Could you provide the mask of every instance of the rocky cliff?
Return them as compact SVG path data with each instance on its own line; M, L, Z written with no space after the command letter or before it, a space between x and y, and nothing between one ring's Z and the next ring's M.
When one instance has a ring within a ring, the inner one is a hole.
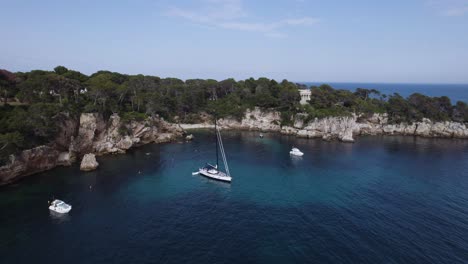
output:
M329 117L321 119L316 119L306 122L304 120L306 115L300 114L296 115L291 126L280 126L281 120L280 112L270 111L262 111L258 108L247 111L241 121L233 119L220 119L217 124L223 129L236 129L266 131L274 131L289 135L295 135L299 137L312 138L321 138L325 140L337 139L346 142L354 142L355 136L364 135L405 135L429 137L460 138L468 138L468 129L465 124L454 122L433 122L428 119L423 119L421 122L394 124L389 123L386 114L375 114L369 117L356 115L341 117ZM180 124L183 129L204 128L208 128L214 126L208 122L201 124L189 124L191 125Z
M86 153L94 153L98 155L113 153L125 153L125 151L133 147L149 143L159 143L168 142L182 135L183 131L179 126L167 122L159 118L149 118L141 122L133 121L122 125L121 118L116 114L111 115L107 122L104 122L100 116L95 114L82 114L80 118L80 126L77 137L72 143L73 151L82 155Z
M66 166L70 165L77 160L81 160L85 154L91 153L97 155L124 153L130 148L153 142L156 143L168 142L182 136L184 131L180 126L169 123L158 117L152 117L140 122L134 121L123 123L118 115L114 114L106 121L100 115L92 113L82 113L79 120L80 121L69 118L63 120L60 126L61 130L58 134L56 140L45 146L41 146L31 149L23 151L17 156L11 156L9 162L5 165L0 167L0 185L9 183L22 177L48 170L57 166ZM95 167L93 162L93 166L85 166L87 169Z
M157 143L168 142L184 135L184 129L205 128L212 128L213 124L209 122L198 124L171 124L158 117L149 118L143 121L134 121L123 123L118 115L114 114L106 121L99 115L91 113L83 113L76 122L69 118L63 118L61 125L61 130L55 141L46 146L40 146L23 152L16 156L11 156L8 163L0 168L0 185L8 183L25 176L50 169L59 166L68 166L88 153L98 155L123 153L130 148L153 142ZM219 126L223 129L270 131L307 138L321 138L325 140L331 140L336 139L345 142L354 142L356 136L363 135L405 135L429 137L462 138L468 138L468 129L465 124L453 122L433 122L428 119L413 123L390 124L385 114L375 114L369 117L355 115L343 117L331 117L307 121L306 116L302 114L295 115L291 126L281 126L281 116L279 112L256 109L246 111L241 121L228 118L218 120ZM84 167L97 167L97 162L88 162L93 165Z

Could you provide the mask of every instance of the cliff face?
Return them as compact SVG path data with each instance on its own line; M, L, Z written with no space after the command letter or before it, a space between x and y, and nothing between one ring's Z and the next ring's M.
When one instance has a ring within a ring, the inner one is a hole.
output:
M139 122L133 121L127 124L122 124L119 115L113 114L106 122L100 115L92 113L82 113L79 121L70 119L64 119L61 124L61 129L55 141L46 146L41 146L31 149L23 151L17 156L11 156L9 162L0 168L0 185L9 183L22 177L51 169L57 166L67 166L89 153L100 155L111 153L125 153L125 151L133 147L153 142L158 143L167 142L175 139L183 134L183 129L176 125L168 123L161 119L155 117Z
M99 115L91 113L82 113L79 121L65 118L61 122L61 130L55 141L46 146L40 146L23 152L16 156L11 156L8 163L0 168L0 185L9 183L22 177L50 169L59 166L67 166L80 159L86 154L93 154L98 155L123 153L130 148L153 142L156 143L169 142L183 135L184 129L201 128L213 128L213 123L175 125L155 117L139 122L134 121L124 124L116 113L106 121ZM222 129L229 129L271 131L308 138L321 138L325 140L331 140L336 139L345 142L354 142L356 136L363 135L407 135L429 137L462 138L468 138L468 129L465 124L454 122L433 122L427 119L411 124L389 124L386 114L375 114L369 118L355 115L344 117L331 117L304 122L305 115L299 114L295 116L292 126L281 126L281 117L279 112L256 109L247 111L241 121L233 119L221 119L217 122Z
M8 164L4 166L0 167L0 185L8 183L20 178L26 176L53 168L60 164L59 158L60 154L57 150L51 147L47 146L40 146L35 148L23 151L17 156L11 156Z
M428 119L424 119L420 122L416 122L411 124L406 123L396 124L390 124L386 115L376 114L368 118L361 118L355 115L348 117L333 117L322 119L316 119L310 122L305 126L286 129L283 126L282 132L310 138L316 137L320 137L324 139L338 139L345 142L354 142L354 136L363 135L406 135L427 137L450 138L468 138L468 130L465 124L453 122L433 122Z
M304 121L305 114L297 114L293 121L293 126L280 126L281 118L279 112L271 111L262 111L257 108L251 111L247 111L243 119L239 121L232 119L220 119L217 124L223 129L236 129L266 131L274 131L289 135L295 135L299 137L312 138L321 138L325 140L337 139L346 142L354 142L355 136L362 135L407 135L428 137L463 138L468 138L468 129L465 124L454 122L433 122L428 119L424 119L420 122L416 122L411 124L404 123L398 124L390 124L386 114L375 114L370 117L364 117L356 115L341 117L329 117L321 119L315 119L306 123ZM204 123L205 124L187 125L180 125L184 129L212 127L212 124Z
M122 124L120 117L116 114L112 115L106 123L95 114L82 114L80 120L80 127L77 138L73 141L74 151L82 155L89 153L94 153L98 155L113 153L123 153L132 147L154 142L159 143L168 142L182 135L183 131L179 126L164 121L158 118L148 118L147 120L139 122L133 121L127 124Z

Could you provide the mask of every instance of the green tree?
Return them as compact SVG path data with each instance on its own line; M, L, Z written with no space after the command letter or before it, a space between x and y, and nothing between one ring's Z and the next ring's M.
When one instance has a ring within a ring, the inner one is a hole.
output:
M58 66L54 68L55 73L59 75L62 75L68 72L68 69L66 67L62 66Z
M0 93L2 94L3 98L4 105L6 105L9 97L12 95L15 85L16 78L14 74L8 71L0 69Z
M468 122L468 106L465 102L459 101L458 101L454 107L453 110L452 114L452 118L454 121L461 122Z
M13 133L0 134L0 151L4 150L8 145L22 146L20 145L22 144L24 139L22 135L18 132L11 132Z
M108 114L118 112L118 105L119 97L117 92L120 86L125 82L123 77L119 74L103 71L92 75L87 82L89 89L88 95L92 101L92 106L88 106L88 110L93 110L107 115Z
M387 112L389 116L389 121L394 123L405 122L410 122L422 118L419 112L411 106L411 104L400 95L396 93L390 97L387 106Z

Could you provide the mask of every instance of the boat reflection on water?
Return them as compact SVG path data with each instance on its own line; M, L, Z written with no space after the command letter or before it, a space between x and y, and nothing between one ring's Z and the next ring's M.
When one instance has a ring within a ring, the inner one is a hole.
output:
M296 166L297 165L299 165L303 160L303 156L290 155L291 159L291 163Z
M226 189L231 189L231 184L230 182L220 181L215 181L208 179L210 178L206 178L205 177L204 182L210 183L208 184L217 185L215 186L220 187Z
M71 220L70 214L57 213L57 212L50 210L49 209L50 214L49 214L51 219L59 223L67 222Z

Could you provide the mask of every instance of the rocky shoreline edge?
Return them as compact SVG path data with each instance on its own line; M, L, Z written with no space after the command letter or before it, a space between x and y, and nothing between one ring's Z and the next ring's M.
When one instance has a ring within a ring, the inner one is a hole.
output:
M197 124L178 124L170 123L159 117L152 117L142 121L123 122L117 114L112 114L106 122L101 115L93 113L82 113L79 122L68 119L62 121L61 130L54 142L23 151L16 156L12 155L8 163L0 168L0 185L11 183L26 176L49 170L58 166L69 166L76 161L81 160L80 168L85 171L96 169L98 165L95 156L125 153L128 149L150 143L161 143L174 141L183 138L187 130L214 127L207 117L204 122ZM219 119L218 124L221 129L240 130L252 130L266 132L277 132L283 134L306 138L321 138L325 140L339 140L343 142L354 142L356 136L365 135L402 135L441 138L468 138L468 129L465 124L454 122L434 122L425 118L421 122L394 124L389 123L386 114L374 114L370 116L356 115L341 117L329 117L320 119L306 120L306 115L297 114L288 126L281 126L281 113L274 111L263 110L256 108L252 110L247 110L242 120L238 120L229 118Z
M321 138L324 140L338 140L344 142L354 142L356 136L365 135L396 135L415 136L439 138L453 138L468 139L468 128L465 124L451 121L439 122L433 122L425 117L419 122L393 124L389 122L387 114L374 114L370 116L352 114L352 116L317 118L307 121L306 115L300 114L296 115L289 126L281 126L281 113L274 111L267 111L256 108L253 110L247 110L242 120L230 119L218 119L218 126L222 129L245 130L252 130L266 132L277 132L287 135L292 135L304 138ZM180 124L180 127L185 130L204 128L213 128L213 124L209 122L197 124Z

